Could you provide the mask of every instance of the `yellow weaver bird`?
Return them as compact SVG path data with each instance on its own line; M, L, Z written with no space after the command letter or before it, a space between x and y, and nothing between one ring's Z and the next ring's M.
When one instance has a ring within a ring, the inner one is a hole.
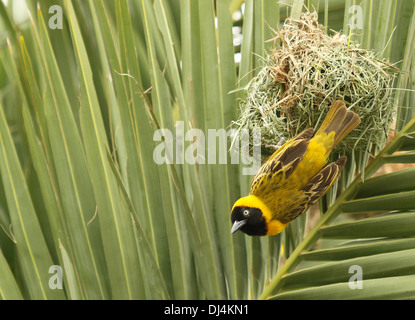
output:
M275 235L284 230L290 222L302 214L325 194L339 176L341 171L347 160L345 156L340 157L337 161L325 166L330 153L336 145L360 123L360 117L352 111L348 111L343 101L338 100L333 103L326 117L318 131L314 134L314 129L310 128L304 131L284 144L271 155L263 164L252 180L250 188L249 195L236 201L232 209L231 218L233 225L231 231L233 233L239 230L251 236Z

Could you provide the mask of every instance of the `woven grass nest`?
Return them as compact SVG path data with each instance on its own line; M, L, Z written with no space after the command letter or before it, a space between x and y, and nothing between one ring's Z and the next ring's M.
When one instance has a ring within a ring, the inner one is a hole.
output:
M348 37L338 34L330 36L325 33L324 26L318 24L316 13L307 12L302 14L299 20L287 19L275 39L275 43L280 42L280 46L274 49L264 60L262 68L245 89L246 97L240 104L241 112L239 119L232 124L237 128L236 139L244 127L251 131L256 128L261 129L261 138L262 156L268 156L276 151L268 146L277 144L282 138L288 140L306 128L318 128L327 113L330 106L335 100L344 100L348 108L359 114L361 118L361 124L348 135L335 150L339 153L346 153L358 148L371 152L375 146L382 147L385 141L396 109L393 103L392 84L398 70L386 61L379 58L374 51L362 49Z

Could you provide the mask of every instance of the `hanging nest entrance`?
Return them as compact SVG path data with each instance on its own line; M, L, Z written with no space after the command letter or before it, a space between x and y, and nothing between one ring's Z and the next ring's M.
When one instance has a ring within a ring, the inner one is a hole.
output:
M348 135L335 150L340 153L347 152L353 149L360 149L371 152L373 146L381 147L384 143L396 109L393 104L392 86L397 70L386 61L379 58L374 51L362 49L348 37L338 34L330 36L325 33L324 26L318 24L317 13L302 13L299 21L289 18L276 36L275 42L281 44L264 59L264 65L257 75L253 78L245 89L247 98L240 103L241 111L240 117L234 124L239 135L242 128L247 128L251 131L256 128L261 130L262 156L268 156L275 151L268 146L277 144L281 138L288 140L306 128L319 128L331 104L336 100L344 100L348 108L359 114L361 118L361 124Z

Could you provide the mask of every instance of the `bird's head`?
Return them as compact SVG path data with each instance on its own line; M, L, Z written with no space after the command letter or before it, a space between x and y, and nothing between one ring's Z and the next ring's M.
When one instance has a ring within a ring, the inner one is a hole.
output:
M231 216L231 220L233 224L231 231L233 233L239 230L251 236L262 236L267 235L268 230L266 220L263 214L263 210L266 210L262 202L256 197L250 194L249 196L241 198L237 201L235 203L232 209Z
M284 223L278 220L278 215L272 213L269 207L260 199L257 196L249 195L236 201L232 209L231 215L232 227L231 232L234 233L239 230L251 236L262 236L275 235L283 231L289 223Z

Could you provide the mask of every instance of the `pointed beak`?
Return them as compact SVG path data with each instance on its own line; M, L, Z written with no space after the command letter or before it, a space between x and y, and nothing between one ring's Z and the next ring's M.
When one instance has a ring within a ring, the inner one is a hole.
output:
M241 228L247 223L247 220L242 220L240 221L235 221L232 227L231 232L232 234L239 230Z

